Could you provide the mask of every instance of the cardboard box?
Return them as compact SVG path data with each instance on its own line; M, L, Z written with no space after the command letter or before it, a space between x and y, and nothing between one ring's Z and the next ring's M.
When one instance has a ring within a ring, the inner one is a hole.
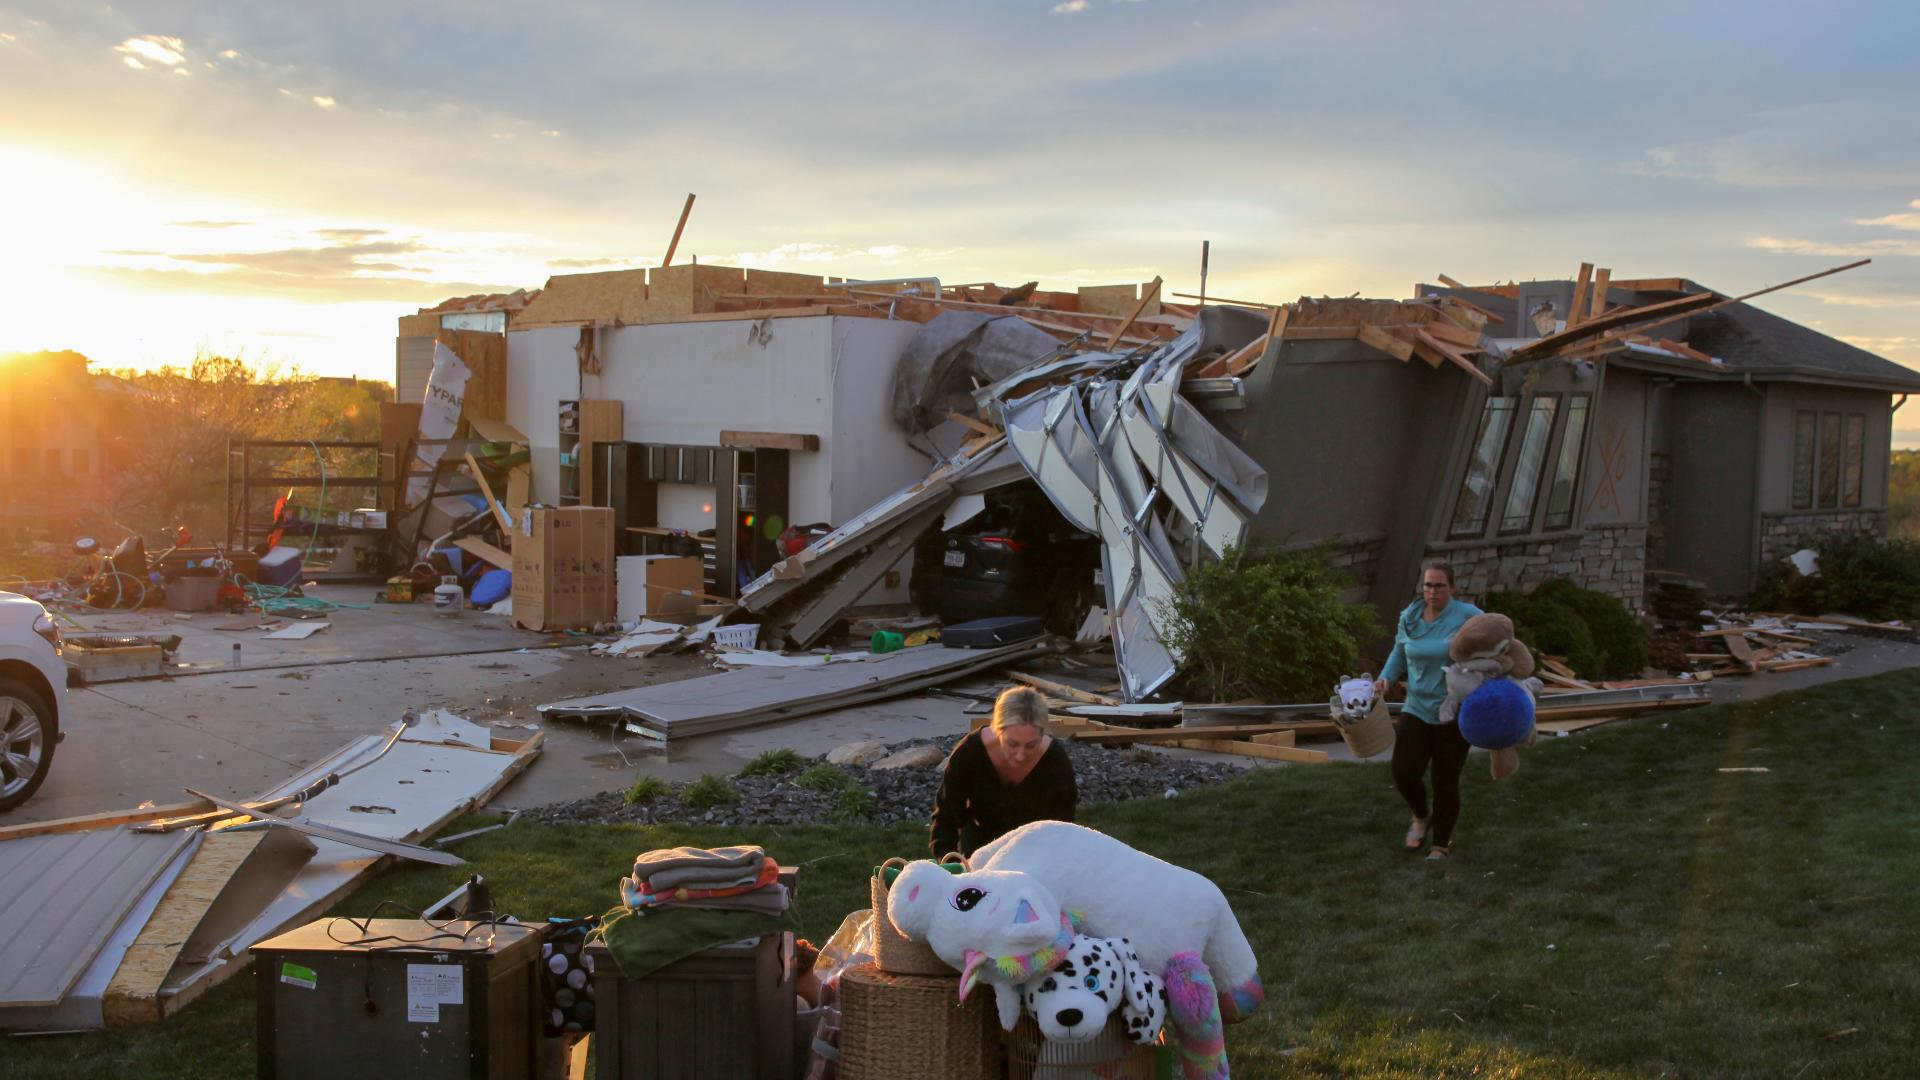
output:
M613 511L603 507L540 508L528 510L525 526L512 537L514 622L517 626L542 631L582 628L613 621L615 600L614 571Z
M683 594L705 592L703 559L692 556L644 555L619 557L616 561L617 596L616 619L626 623L643 617L692 612L702 603L699 597Z

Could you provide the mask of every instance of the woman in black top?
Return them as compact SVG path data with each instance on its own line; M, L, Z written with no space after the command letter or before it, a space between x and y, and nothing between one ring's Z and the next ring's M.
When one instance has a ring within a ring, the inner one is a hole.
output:
M936 797L930 828L930 846L935 857L956 851L969 857L976 849L1022 825L1039 820L1074 821L1078 793L1067 752L1045 732L1047 705L1039 691L1017 686L1002 693L996 702L991 724L964 737L950 753Z

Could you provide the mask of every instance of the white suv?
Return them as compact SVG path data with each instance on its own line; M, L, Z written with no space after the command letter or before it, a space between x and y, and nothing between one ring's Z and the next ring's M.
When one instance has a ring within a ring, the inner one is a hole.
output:
M0 812L9 811L28 800L44 781L60 738L59 724L65 703L66 673L57 625L37 601L15 594L0 591Z

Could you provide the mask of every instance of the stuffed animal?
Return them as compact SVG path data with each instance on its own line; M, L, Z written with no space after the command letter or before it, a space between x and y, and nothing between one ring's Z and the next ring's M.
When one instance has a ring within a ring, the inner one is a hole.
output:
M1364 719L1372 709L1374 698L1374 677L1370 673L1357 677L1344 677L1336 686L1333 705L1351 724Z
M1091 1040L1104 1030L1112 1013L1118 1009L1125 1023L1128 1037L1138 1044L1155 1043L1167 1018L1167 993L1158 975L1146 969L1128 940L1075 935L1059 967L1018 987L1023 1006L1035 1017L1043 1037L1051 1041L1076 1043Z
M1011 1030L1019 1017L1020 997L1016 987L1057 966L1065 958L1074 933L1073 921L1043 884L1028 875L1009 871L979 870L954 875L931 861L910 862L900 873L888 892L886 915L906 938L926 944L943 960L961 972L959 996L962 1001L983 980L993 987L1002 1029Z
M1148 855L1102 833L1069 823L1043 820L1020 827L976 850L969 862L978 871L1018 871L1033 879L1080 919L1080 928L1090 935L1127 938L1148 971L1161 973L1167 984L1170 1017L1188 1077L1227 1076L1221 1025L1245 1019L1265 1000L1256 957L1221 890L1204 876ZM1217 1053L1201 1055L1198 1047L1217 1044Z
M1486 613L1468 619L1450 642L1449 654L1453 662L1443 672L1448 692L1441 708L1441 722L1459 721L1461 734L1471 744L1490 751L1492 777L1497 780L1511 776L1519 767L1517 748L1532 743L1534 731L1534 700L1542 684L1532 677L1535 666L1531 653L1515 635L1512 621L1505 615Z

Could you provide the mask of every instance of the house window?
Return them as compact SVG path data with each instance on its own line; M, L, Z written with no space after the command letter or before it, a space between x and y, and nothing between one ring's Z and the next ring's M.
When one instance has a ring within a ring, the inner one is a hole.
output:
M1821 416L1820 449L1818 467L1818 507L1831 508L1838 505L1841 453L1841 417L1839 413L1828 412Z
M1797 411L1795 419L1792 503L1793 509L1807 509L1812 507L1816 438L1817 414L1811 411Z
M1449 531L1449 536L1475 536L1484 531L1490 511L1499 464L1511 426L1517 399L1502 397L1489 397L1480 421L1472 455L1456 501L1456 508Z
M1864 414L1848 414L1845 419L1844 454L1842 473L1842 498L1844 507L1852 508L1861 506L1865 418Z
M1560 442L1553 482L1549 495L1545 527L1549 529L1564 529L1571 525L1573 507L1580 474L1582 448L1591 397L1585 394L1572 396Z
M1558 401L1557 397L1536 396L1533 400L1501 520L1501 533L1523 532L1530 526Z

